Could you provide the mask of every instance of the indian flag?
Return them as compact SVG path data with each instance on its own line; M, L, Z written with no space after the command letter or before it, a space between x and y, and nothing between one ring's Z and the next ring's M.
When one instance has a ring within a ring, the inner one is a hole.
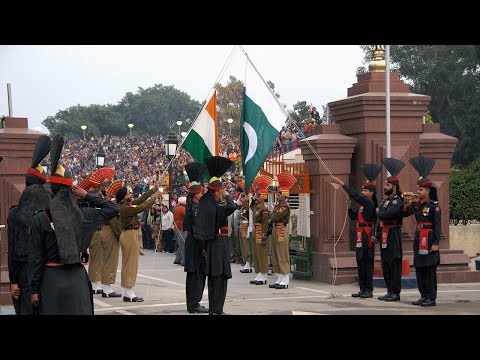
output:
M241 124L240 144L242 153L243 170L245 178L245 191L246 193L271 149L274 142L286 121L288 116L285 110L277 100L272 92L248 59L247 60L246 78L244 91Z
M216 107L216 92L215 89L196 119L189 133L182 143L181 147L188 151L197 162L204 163L204 160L208 157L217 156L219 152L218 150L219 146L218 137L218 127Z

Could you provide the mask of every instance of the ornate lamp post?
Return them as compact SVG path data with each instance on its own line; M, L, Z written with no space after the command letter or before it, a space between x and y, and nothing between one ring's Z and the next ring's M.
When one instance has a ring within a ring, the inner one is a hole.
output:
M81 128L83 131L83 139L85 142L85 131L87 128L87 126L86 125L82 125Z
M172 158L175 156L178 143L178 137L170 132L164 142L165 150L165 152L169 160L169 165L168 169L169 181L168 190L169 198L168 196L169 210L171 206L172 173Z
M228 119L227 120L228 124L229 122L230 129L229 127L230 133L230 137L232 134L232 130L231 132L232 128L232 124L234 120L230 118Z
M96 167L99 168L103 167L105 163L105 159L106 155L102 145L100 146L96 154Z
M130 130L130 137L132 137L132 129L134 126L134 124L130 123L126 126L128 126Z
M181 126L183 122L179 120L179 121L176 122L179 128L179 137L181 134Z

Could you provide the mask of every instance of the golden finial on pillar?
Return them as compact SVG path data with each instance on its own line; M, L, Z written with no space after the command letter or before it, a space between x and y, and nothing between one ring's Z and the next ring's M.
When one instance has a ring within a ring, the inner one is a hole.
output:
M386 68L385 53L385 46L383 45L370 45L371 51L372 49L373 60L370 62L369 67L369 71L372 72L385 72Z

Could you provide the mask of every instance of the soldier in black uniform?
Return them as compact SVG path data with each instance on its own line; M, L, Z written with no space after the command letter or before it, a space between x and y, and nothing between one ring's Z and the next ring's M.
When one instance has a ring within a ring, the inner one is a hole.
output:
M228 222L227 217L235 211L237 207L226 191L222 188L222 184L219 178L230 168L233 162L226 158L218 156L206 158L205 162L211 176L208 186L208 191L201 198L197 215L193 230L194 237L207 243L206 273L208 281L209 315L220 315L224 314L223 309L227 291L227 280L232 277L230 262L230 252L228 238Z
M386 179L386 183L384 187L384 197L377 211L377 216L380 221L380 231L378 232L380 240L381 256L383 274L387 289L387 294L378 297L379 300L388 301L400 301L401 283L402 261L403 252L402 248L401 229L403 218L402 212L403 204L400 187L399 180L396 176L403 168L405 164L401 161L393 158L386 158L382 160L384 165L391 175Z
M73 186L73 182L69 173L63 166L57 166L63 146L63 137L57 136L52 140L51 151L51 172L50 181L53 196L50 201L50 208L36 212L33 217L31 230L32 246L32 255L29 259L31 296L32 305L38 308L40 315L93 315L93 300L91 284L83 264L88 262L88 257L81 251L86 248L96 228L107 222L119 212L118 206L108 201L89 194L83 189ZM80 207L75 196L86 199L92 206L88 207Z
M375 164L364 164L361 169L368 181L362 186L361 194L338 178L333 177L333 181L342 186L347 192L360 206L359 210L348 209L349 216L353 220L357 220L355 243L356 247L356 257L358 272L360 291L351 295L354 297L369 298L373 296L373 273L375 253L375 247L372 237L372 230L375 225L376 219L376 209L378 206L376 195L376 185L375 180L382 168Z
M8 229L8 265L10 281L10 285L14 308L17 315L30 315L35 313L31 303L31 295L28 277L28 258L31 253L31 242L30 229L32 222L34 212L39 210L48 208L50 203L50 195L45 185L47 179L44 172L43 168L40 164L50 151L51 141L47 135L41 135L37 141L32 158L32 166L27 170L26 177L26 187L22 193L18 205L11 208L7 219Z
M419 173L420 177L417 183L417 196L409 196L403 208L404 212L404 216L414 215L417 223L413 245L414 259L414 264L416 271L417 284L421 298L411 303L414 305L419 305L423 307L435 306L437 294L437 281L436 274L437 266L440 261L439 246L441 231L441 214L437 196L437 190L434 186L431 180L427 178L436 161L424 156L418 156L410 159L410 162Z
M185 169L189 178L190 182L187 199L185 216L183 225L187 235L185 242L184 270L186 273L186 299L187 311L190 313L209 313L208 309L200 304L202 298L206 280L205 270L206 260L206 244L193 236L193 231L199 206L199 202L203 194L203 187L202 185L203 175L206 169L204 165L196 162L185 164Z

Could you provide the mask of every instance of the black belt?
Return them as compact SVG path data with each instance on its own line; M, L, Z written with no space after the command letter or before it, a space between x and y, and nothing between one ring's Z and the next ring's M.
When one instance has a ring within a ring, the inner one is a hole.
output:
M434 226L430 225L417 224L416 227L416 229L433 229L433 227Z
M138 226L130 226L132 227L127 227L123 229L125 230L137 230L141 228Z
M374 224L364 223L358 223L358 227L372 227L373 225Z

